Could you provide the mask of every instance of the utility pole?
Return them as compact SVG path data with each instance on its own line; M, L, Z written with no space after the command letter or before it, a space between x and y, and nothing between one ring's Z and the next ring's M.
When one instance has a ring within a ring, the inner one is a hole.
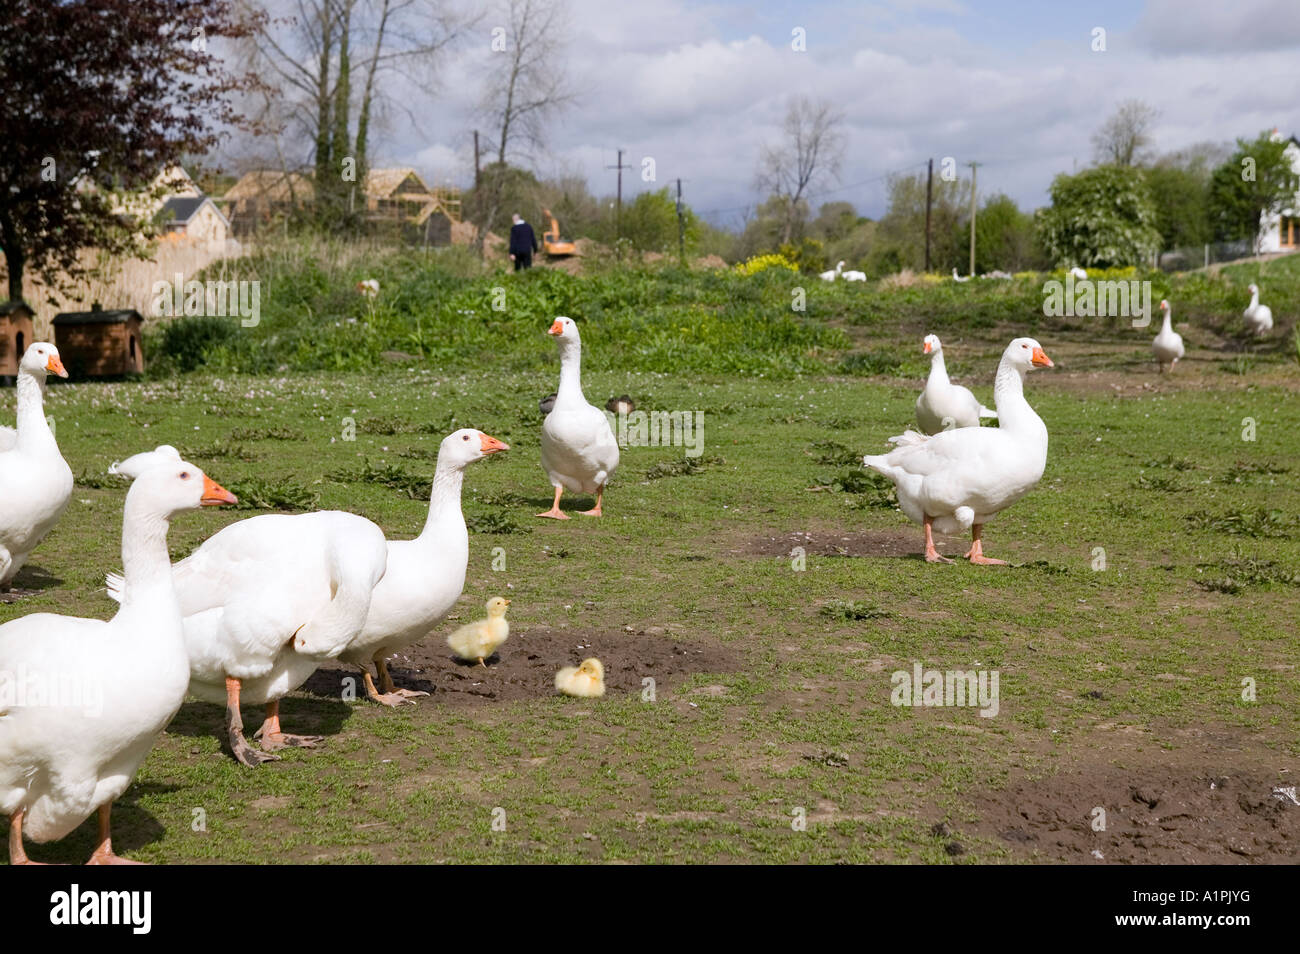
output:
M684 237L684 220L682 198L682 182L681 178L677 178L676 182L677 190L676 209L677 213L679 237L679 258L681 263L685 266Z
M626 168L631 170L632 166L623 164L622 160L625 149L617 149L617 162L615 166L611 167L605 167L608 169L612 168L617 170L616 226L616 238L622 239L621 220L622 171Z
M931 266L931 217L932 195L933 161L931 157L928 163L926 206L924 272L929 273Z
M980 163L971 160L968 164L972 170L971 197L971 216L969 262L969 275L974 277L975 269L976 210L976 182L977 168Z
M475 174L474 185L476 193L480 186L480 155L479 132L475 129L473 134L474 142L474 164Z

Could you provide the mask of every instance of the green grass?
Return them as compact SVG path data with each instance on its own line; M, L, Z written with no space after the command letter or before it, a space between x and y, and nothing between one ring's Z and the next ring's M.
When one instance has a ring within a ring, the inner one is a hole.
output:
M299 693L284 702L285 725L326 732L326 746L249 772L220 752L218 707L187 703L116 810L115 845L131 857L153 862L1007 861L1014 851L997 837L974 834L977 795L997 792L1018 774L1038 779L1069 766L1188 761L1226 774L1245 764L1293 765L1300 754L1300 684L1294 667L1300 569L1296 367L1288 354L1263 351L1247 378L1218 371L1234 359L1201 324L1188 329L1189 357L1170 380L1159 379L1144 358L1149 335L1120 329L1055 329L1038 335L1059 367L1032 375L1027 392L1052 433L1047 471L1036 490L986 529L985 548L1014 567L931 566L918 559L921 534L892 507L890 490L855 464L912 423L923 313L883 318L843 331L851 351L897 350L905 372L872 378L837 374L802 350L754 361L781 374L734 374L697 344L690 372L672 373L659 305L632 316L594 296L586 307L611 329L591 336L584 362L585 391L594 404L627 392L640 408L705 411L706 456L686 459L681 447L627 447L602 520L536 521L551 495L538 461L539 397L555 388L554 348L540 336L547 315L567 306L565 281L542 279L527 313L465 329L450 369L377 363L365 370L248 376L227 370L131 383L81 383L51 387L47 406L78 482L68 512L31 561L39 593L0 607L0 621L39 611L110 617L101 575L117 567L123 484L99 476L111 461L162 442L206 452L200 466L255 508L344 508L376 520L394 539L419 533L438 441L454 427L475 426L508 442L512 450L470 467L463 491L472 544L461 617L508 590L512 629L633 636L658 626L675 645L720 647L729 663L663 682L653 703L624 690L593 701L562 699L541 687L533 699L452 707L435 697L397 711ZM890 675L917 662L931 668L997 668L1002 675L1000 715L982 720L973 710L893 708ZM987 401L992 361L1019 326L998 320L944 339L965 382ZM885 556L811 548L801 562L770 540L806 534L903 543ZM243 512L211 509L177 518L168 538L176 559ZM32 847L39 860L80 861L89 853L93 821L58 845ZM950 857L934 823L947 818L967 852ZM425 302L439 289L397 286L381 271L383 287ZM707 297L714 281L730 296L732 278L704 278L682 289ZM648 333L615 349L612 331ZM1257 702L1240 698L1245 677L1257 681ZM496 359L492 343L527 332ZM645 369L626 368L626 353L648 355ZM808 813L807 831L791 830L796 808ZM491 829L496 808L505 810L506 831ZM959 556L965 542L948 539L940 549ZM1246 417L1256 422L1253 442L1241 439Z

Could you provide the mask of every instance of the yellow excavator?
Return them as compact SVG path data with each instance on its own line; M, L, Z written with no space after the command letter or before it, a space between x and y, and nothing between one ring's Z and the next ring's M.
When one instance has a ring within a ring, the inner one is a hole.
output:
M543 213L549 220L550 226L548 230L543 233L542 239L543 249L549 257L560 258L578 255L579 251L575 243L561 239L558 223L555 217L549 209L543 209Z

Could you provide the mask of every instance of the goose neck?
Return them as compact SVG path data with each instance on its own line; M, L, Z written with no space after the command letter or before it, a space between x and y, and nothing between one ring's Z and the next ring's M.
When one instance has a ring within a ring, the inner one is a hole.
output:
M25 370L19 373L17 380L17 424L18 446L20 450L28 451L56 445L44 412L43 401L45 384L32 373Z
M462 492L464 473L463 468L444 463L440 461L435 470L431 491L429 511L424 529L421 535L431 534L434 530L448 520L459 521L463 527Z
M934 385L945 385L949 384L949 377L946 370L946 365L942 349L937 349L932 353L930 370L928 378L928 383Z
M1171 309L1165 309L1163 315L1161 333L1166 335L1172 331Z
M138 603L146 599L148 594L163 590L171 592L171 570L166 538L170 522L145 500L129 492L124 510L122 542L122 555L125 583L123 604Z
M561 365L560 382L557 394L557 401L575 398L583 399L581 384L580 368L581 364L581 347L576 343L562 345L560 357Z

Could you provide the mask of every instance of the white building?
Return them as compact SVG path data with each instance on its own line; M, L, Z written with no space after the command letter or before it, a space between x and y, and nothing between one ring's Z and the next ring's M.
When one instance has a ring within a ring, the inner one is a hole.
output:
M1263 215L1261 221L1261 229L1258 239L1258 253L1292 252L1300 249L1300 190L1289 206L1277 215ZM1288 142L1284 153L1290 161L1293 172L1300 178L1300 141L1293 135ZM1281 141L1282 137L1275 127L1272 134L1273 141Z

